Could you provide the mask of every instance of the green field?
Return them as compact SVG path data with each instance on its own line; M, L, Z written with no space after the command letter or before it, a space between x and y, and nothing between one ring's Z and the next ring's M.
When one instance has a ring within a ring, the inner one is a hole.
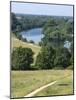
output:
M67 77L63 79L60 80L60 81L53 85L48 87L49 88L47 88L36 94L36 96L44 96L48 95L46 96L59 95L68 95L73 94L73 83L72 76L68 76L70 77ZM72 80L72 81L71 82L71 80Z
M12 71L11 74L11 97L20 97L25 96L31 92L37 89L42 86L47 84L56 80L58 81L57 83L41 91L34 96L47 96L56 95L73 94L73 71L71 70L46 70L48 71L44 70L39 70L41 71Z

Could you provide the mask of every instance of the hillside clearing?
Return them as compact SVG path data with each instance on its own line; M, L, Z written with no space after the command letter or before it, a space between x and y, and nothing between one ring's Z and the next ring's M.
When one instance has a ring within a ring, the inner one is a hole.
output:
M12 37L12 42L11 40L12 45L12 49L13 48L21 46L27 48L31 48L36 55L40 50L41 47L37 45L30 43L24 42L20 40L15 37Z
M35 63L36 57L40 51L41 47L35 44L30 43L26 42L24 42L18 39L13 35L12 34L11 43L11 47L12 45L11 50L12 50L17 47L20 47L21 46L25 48L31 48L34 53L34 62L33 65Z

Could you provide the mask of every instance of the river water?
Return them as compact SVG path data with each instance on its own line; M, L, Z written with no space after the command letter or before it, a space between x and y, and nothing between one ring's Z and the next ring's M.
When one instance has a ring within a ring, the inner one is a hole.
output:
M24 39L25 37L28 41L33 40L37 45L41 40L41 39L43 36L42 32L42 28L33 28L35 29L31 29L27 31L23 31L19 33L21 34Z
M41 41L41 37L42 39L44 35L42 33L42 28L34 28L27 31L23 31L19 33L21 34L24 39L25 37L28 41L32 40L37 44ZM65 49L66 48L70 48L71 43L69 41L65 41L64 44Z

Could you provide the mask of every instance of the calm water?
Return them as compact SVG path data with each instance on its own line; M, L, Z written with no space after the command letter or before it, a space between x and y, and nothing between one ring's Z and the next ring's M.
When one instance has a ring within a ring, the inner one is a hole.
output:
M43 37L42 30L42 28L35 28L33 29L29 29L31 30L21 32L20 34L21 34L24 39L25 37L28 41L32 40L36 43L39 43L40 42L42 37Z
M21 34L24 39L25 37L28 41L33 40L37 45L41 40L41 39L43 36L42 32L42 28L33 28L35 29L31 29L27 31L23 31L19 33ZM65 41L64 44L65 49L66 48L70 48L71 43L69 41Z
M64 42L64 47L69 49L71 45L71 42L67 41Z

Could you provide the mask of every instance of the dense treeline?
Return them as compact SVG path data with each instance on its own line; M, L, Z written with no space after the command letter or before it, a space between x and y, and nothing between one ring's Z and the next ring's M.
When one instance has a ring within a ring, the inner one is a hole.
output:
M43 47L41 50L41 51L37 56L36 61L34 66L30 65L32 64L34 60L33 55L34 54L32 50L30 48L26 48L20 47L14 49L12 55L12 69L15 70L31 70L31 69L33 70L38 69L36 70L45 69L54 69L54 68L58 69L62 69L69 68L67 67L73 64L72 63L71 59L73 59L71 53L67 48L63 48L57 49L53 48L49 43L48 45ZM72 65L71 69L74 67Z
M71 54L68 50L67 48L63 48L55 49L50 45L48 47L48 45L44 47L43 46L41 53L38 54L36 62L36 67L39 69L47 69L58 68L62 69L67 68L70 64L71 66Z
M11 13L11 30L12 32L16 32L21 30L21 24L19 20L17 19L15 14L13 13Z
M39 43L40 47L41 45L41 50L37 56L35 60L35 65L32 66L33 60L33 52L30 48L26 48L18 47L20 48L15 48L12 53L12 69L17 70L22 70L39 69L46 69L59 68L61 69L68 68L68 66L73 65L74 52L73 41L73 19L68 17L56 17L44 16L28 15L22 15L16 14L16 15L12 13L11 16L12 24L11 22L11 27L12 31L16 36L19 39L25 42L27 42L27 39L23 39L21 35L18 34L19 31L27 30L33 28L38 27L42 27L43 29L42 35L43 34L45 35ZM70 46L68 47L64 47L64 42L66 42L66 41L70 42ZM30 43L31 43L35 44L34 43L31 39ZM72 67L73 69L73 66Z
M62 24L59 26L62 26L63 29L63 24L65 23L64 20L67 21L67 20L72 21L72 18L71 17L67 17L53 16L49 16L35 15L29 15L21 14L17 14L11 13L11 28L13 32L21 31L31 29L31 28L44 27L44 25L45 25L47 21L48 23L50 19L54 19L57 23L58 20L58 24ZM67 25L68 23L67 27L69 25L70 27L70 25L68 22ZM71 26L70 29L71 31ZM69 29L68 28L68 30L69 30Z
M64 42L67 41L72 42L73 40L73 23L72 19L71 21L63 19L61 20L59 20L51 19L47 21L43 28L44 39L43 37L42 41L43 45L45 45L50 42L52 45L56 47L57 45L58 47L64 45Z
M71 17L67 17L53 16L42 16L38 15L40 16L36 15L31 15L17 14L11 13L11 29L14 34L18 37L20 37L18 33L19 32L25 30L27 30L33 28L42 27L43 28L43 32L45 35L46 38L47 36L48 35L49 35L49 39L51 37L51 41L52 39L56 34L58 30L62 36L62 39L67 39L68 37L68 40L71 40L71 36L73 32L73 18ZM47 33L51 33L51 34L47 34ZM52 34L54 36L51 36ZM67 36L64 36L65 35Z
M42 50L38 55L37 57L36 66L40 66L41 69L41 65L45 70L46 67L46 69L48 68L49 69L53 67L54 69L54 67L58 68L56 67L63 68L67 68L68 66L73 64L73 48L74 50L73 45L73 20L69 20L63 19L60 21L61 20L50 19L49 21L48 19L43 28L43 31L44 37L43 37L41 42ZM64 47L65 40L66 41L67 41L71 44L69 45L67 46L69 47ZM52 57L53 55L53 59Z
M33 28L41 27L45 24L46 20L50 17L41 16L31 15L22 15L11 13L11 17L12 23L11 22L12 27L11 25L12 29L12 31L15 32L26 30Z

